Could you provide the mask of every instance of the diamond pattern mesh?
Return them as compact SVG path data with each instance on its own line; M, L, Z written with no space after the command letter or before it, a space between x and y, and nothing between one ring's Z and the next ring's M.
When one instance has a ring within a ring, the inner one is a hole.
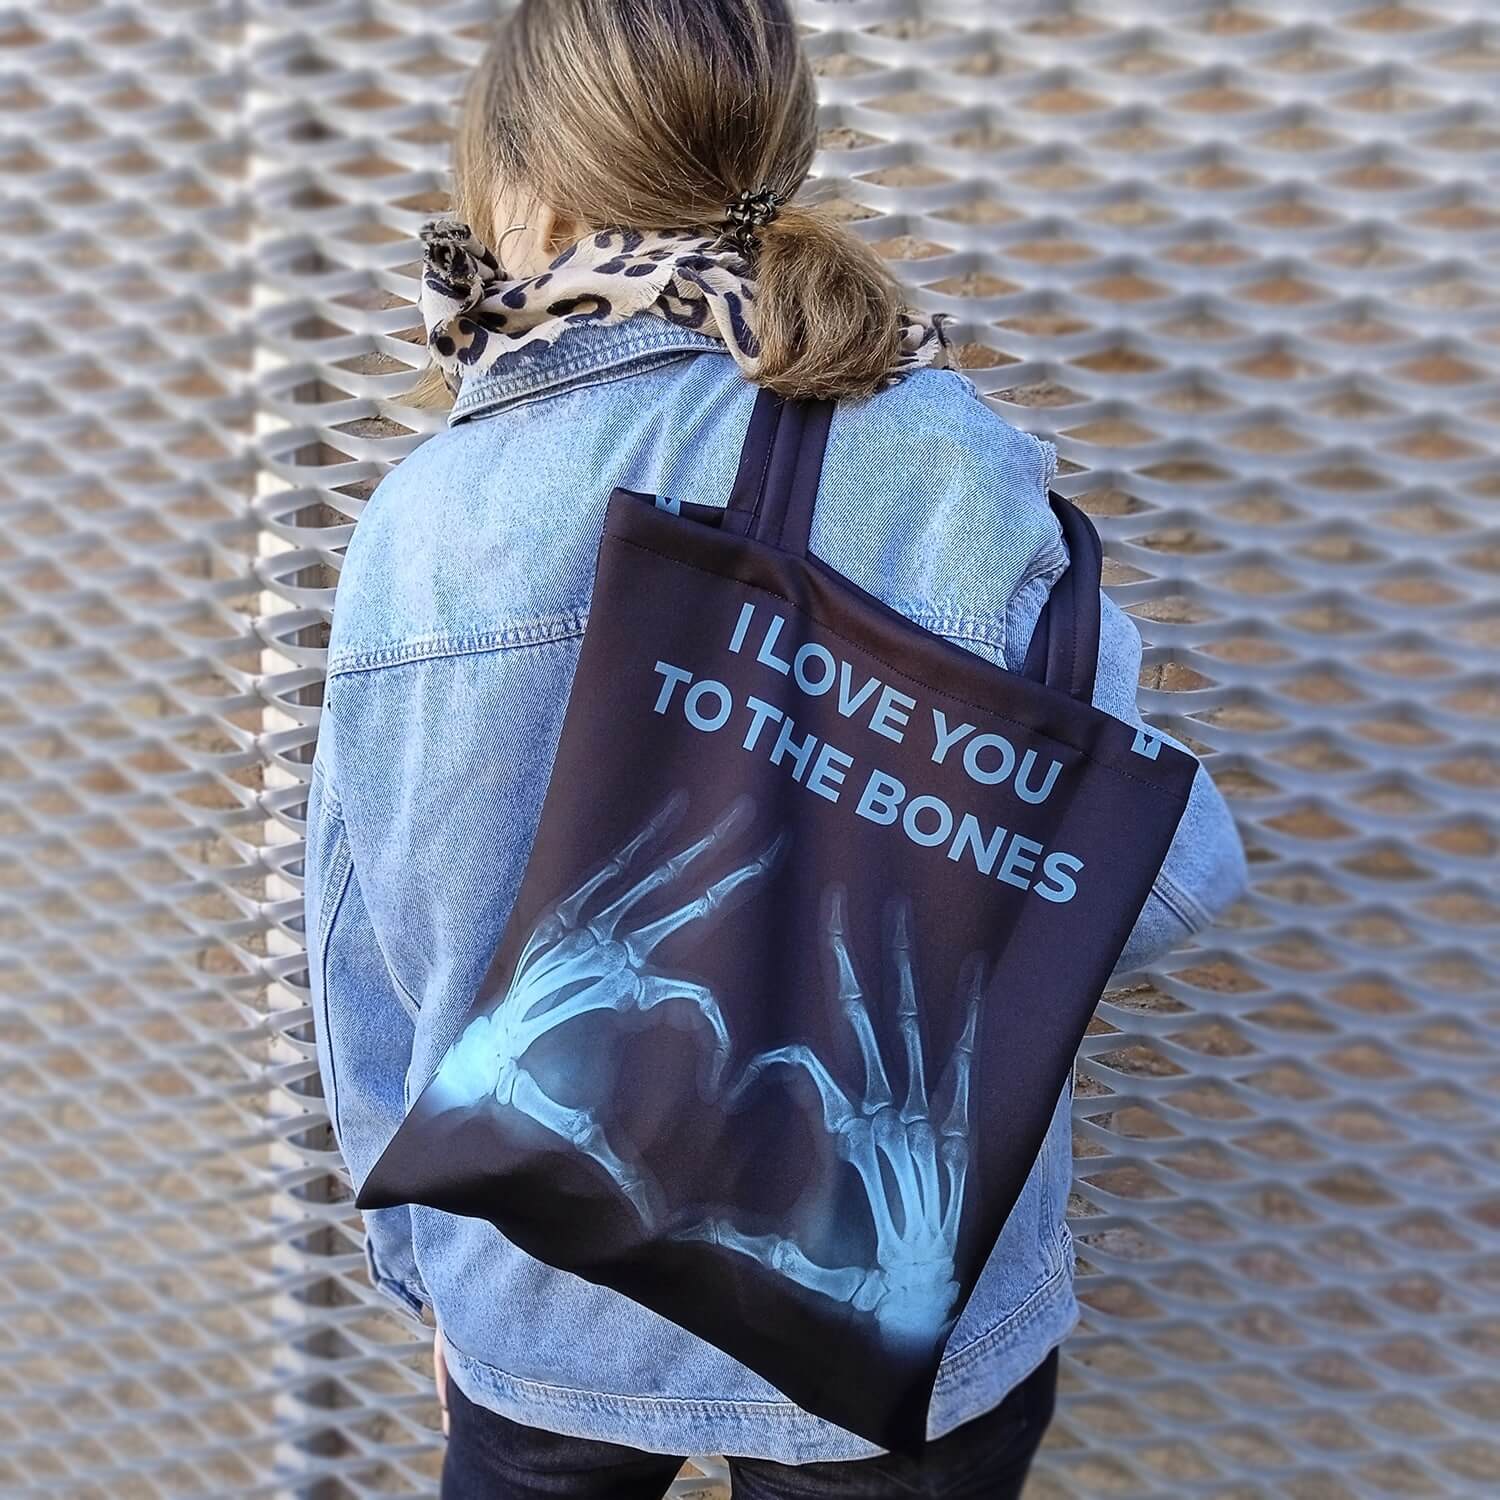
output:
M1029 1492L1033 1497L1478 1497L1498 1493L1495 756L1500 397L1498 22L1485 0L999 1L803 0L826 102L819 174L928 307L957 314L968 370L1010 419L1058 441L1064 490L1092 511L1109 543L1111 588L1146 633L1148 707L1203 750L1240 816L1256 883L1222 928L1106 998L1079 1071L1074 1212L1086 1320L1066 1349L1060 1407ZM398 407L421 349L411 302L416 224L442 208L452 103L494 10L448 0L36 0L0 15L0 272L5 290L0 490L0 1109L0 1494L74 1497L431 1495L440 1459L423 1343L366 1285L358 1225L317 1098L300 927L302 809L338 555L373 484L436 424Z

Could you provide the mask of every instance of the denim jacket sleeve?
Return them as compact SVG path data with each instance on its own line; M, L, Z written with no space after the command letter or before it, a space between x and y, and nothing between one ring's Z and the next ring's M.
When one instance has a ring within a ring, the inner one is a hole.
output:
M1172 844L1118 962L1117 973L1143 967L1165 954L1184 938L1204 929L1244 891L1248 868L1231 810L1206 769L1200 763L1189 799ZM1137 697L1143 646L1137 625L1108 595L1101 593L1100 648L1093 702L1095 706L1136 727L1144 727ZM1019 672L1035 625L1051 586L1067 564L1062 562L1033 577L1007 603L1005 624L1005 664ZM1171 735L1161 737L1189 754L1189 748Z
M310 994L318 1066L335 1140L357 1184L374 1164L372 1149L389 1138L404 1114L403 1085L414 1034L409 1001L386 965L365 902L338 793L331 717L325 709L307 793L304 908ZM419 1316L428 1299L413 1258L410 1210L404 1207L365 1212L365 1257L371 1283L406 1313Z

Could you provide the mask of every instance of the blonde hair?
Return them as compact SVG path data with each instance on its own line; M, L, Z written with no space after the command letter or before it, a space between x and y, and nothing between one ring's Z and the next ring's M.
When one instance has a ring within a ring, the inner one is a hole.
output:
M465 89L454 148L454 211L490 249L507 226L495 223L502 186L512 185L574 224L638 229L697 227L719 233L731 198L764 183L790 198L807 174L816 146L816 90L811 68L786 0L524 0L500 25ZM814 206L791 200L757 233L756 314L761 357L757 383L788 397L862 397L876 391L900 349L901 288L882 260L858 237ZM413 405L439 405L451 399L438 368L430 365L406 399Z

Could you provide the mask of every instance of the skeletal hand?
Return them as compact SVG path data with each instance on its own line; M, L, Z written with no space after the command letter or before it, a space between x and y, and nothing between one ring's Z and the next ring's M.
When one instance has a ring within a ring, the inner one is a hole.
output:
M626 919L647 898L671 885L730 839L753 810L749 798L738 798L705 835L659 864L585 920L584 908L612 882L624 877L643 850L657 839L680 812L686 798L679 792L605 864L540 918L521 952L505 997L494 1010L471 1021L443 1059L428 1089L438 1107L468 1106L489 1097L532 1118L602 1164L646 1223L653 1218L645 1169L627 1163L611 1145L593 1110L562 1105L549 1096L522 1061L536 1041L573 1018L593 1012L649 1011L671 1000L687 1000L690 1017L710 1030L713 1038L699 1077L699 1090L706 1099L716 1096L732 1045L718 1000L706 986L661 971L649 960L670 935L708 921L741 888L767 875L784 842L779 835L759 854L714 882L695 887L697 894L657 920L632 928Z
M675 1232L675 1237L707 1241L749 1256L806 1287L872 1315L884 1339L894 1344L928 1346L940 1337L959 1288L953 1269L969 1155L969 1081L984 971L976 961L967 966L959 992L968 999L966 1021L937 1092L951 1085L951 1098L941 1124L935 1128L928 1099L918 1019L909 902L898 906L889 945L899 991L898 1016L906 1054L907 1088L904 1104L897 1109L846 939L844 893L836 887L829 893L824 929L837 978L837 1000L856 1038L863 1061L866 1088L857 1100L849 1096L812 1049L799 1043L769 1050L752 1059L728 1096L731 1106L739 1104L767 1070L780 1064L800 1069L815 1087L825 1126L840 1157L856 1168L863 1185L876 1237L874 1266L827 1267L813 1261L791 1238L744 1232L722 1218L707 1218ZM896 1191L889 1193L882 1175L881 1157L887 1162Z

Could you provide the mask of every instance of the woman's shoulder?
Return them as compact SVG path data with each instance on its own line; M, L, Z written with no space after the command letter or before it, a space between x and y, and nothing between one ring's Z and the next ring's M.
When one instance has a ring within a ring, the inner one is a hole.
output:
M340 569L332 612L327 670L399 662L411 654L543 627L530 610L538 566L536 548L518 545L503 522L509 515L529 516L530 509L510 503L529 492L526 470L513 477L494 446L500 430L467 424L442 428L417 442L376 484L352 528Z
M579 608L584 600L605 496L611 484L708 500L727 494L750 412L751 390L730 361L711 354L621 380L594 383L492 418L449 426L418 442L376 485L350 538L338 587L329 667L366 658L395 641L491 630ZM994 615L1028 578L1066 558L1046 494L1057 464L1055 447L1003 419L961 371L923 367L870 397L840 402L831 427L814 520L813 550L834 568L908 615L932 625L989 636Z
M960 370L921 368L868 399L847 403L832 423L819 504L828 502L828 525L813 535L841 556L824 556L883 597L904 596L897 608L917 608L925 601L911 596L913 589L928 593L928 610L958 619L995 610L1030 577L1065 560L1065 548L1047 496L1058 465L1055 445L1007 421Z
M866 437L879 442L886 427L902 433L915 452L948 458L962 476L979 478L997 466L1025 483L1028 496L1043 500L1056 475L1057 451L1054 444L1010 422L985 398L971 378L959 369L924 367L914 371L866 403L856 403L850 415Z

